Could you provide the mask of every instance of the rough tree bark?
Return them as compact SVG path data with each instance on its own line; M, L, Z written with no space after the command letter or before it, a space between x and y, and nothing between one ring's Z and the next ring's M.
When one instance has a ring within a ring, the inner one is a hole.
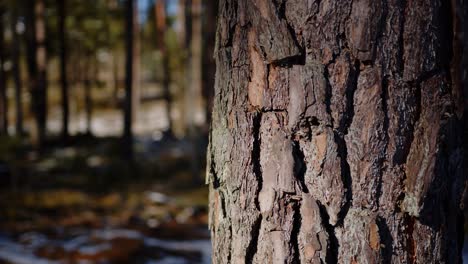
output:
M215 58L217 63L213 120L209 147L207 181L210 186L210 227L212 231L213 263L461 263L461 249L463 242L462 194L465 183L463 172L463 100L457 100L463 93L453 70L455 65L453 28L456 18L451 1L361 0L346 1L336 0L309 1L305 0L220 0Z

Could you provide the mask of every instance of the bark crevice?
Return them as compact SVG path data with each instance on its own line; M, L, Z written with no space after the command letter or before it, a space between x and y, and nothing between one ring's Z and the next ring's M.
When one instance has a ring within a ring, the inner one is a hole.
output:
M206 183L212 183L213 189L217 190L220 186L220 180L217 173L216 166L216 161L212 145L212 136L210 131L209 139L209 143L208 147L209 151L209 162L208 160L209 167L209 171L208 176L206 180Z
M329 216L327 211L324 205L321 204L320 201L316 201L319 207L320 218L321 218L323 226L328 235L329 243L327 246L326 263L329 264L337 264L338 262L339 242L335 233L335 227L330 224L329 221Z
M383 176L386 169L387 156L387 152L389 141L389 125L390 119L389 121L388 97L389 99L388 90L388 80L386 75L382 79L382 85L381 98L383 117L383 127L384 135L383 140L385 145L382 151L383 154L379 163L380 163L379 179L378 179L376 191L376 200L377 208L381 207L380 206L380 199L382 195L383 189Z
M404 72L405 65L404 54L404 37L405 27L404 27L406 19L405 12L407 4L407 0L400 0L399 2L398 0L398 5L401 10L400 17L401 17L399 25L399 31L400 33L398 37L398 46L399 58L397 62L397 70L402 73Z
M355 72L352 73L352 79L345 92L346 100L346 113L344 118L342 118L340 126L338 127L338 131L334 130L334 139L338 149L338 154L340 158L341 175L343 184L345 191L345 201L338 215L338 220L335 226L342 226L345 218L352 204L353 195L351 171L350 170L350 166L348 162L348 152L345 137L348 133L348 130L354 118L354 96L357 88L359 75L360 75L359 65L359 61L355 60L354 66Z
M415 136L416 129L421 119L422 103L421 86L419 82L416 86L414 95L416 99L415 98L416 103L415 116L414 121L410 128L410 137L408 141L408 146L405 147L404 157L402 158L403 164L407 164L409 153L414 140ZM405 188L404 187L396 201L395 205L395 209L397 212L401 212L401 203L404 201L406 194ZM406 167L403 167L403 176L400 183L401 186L405 186L405 184L407 177Z
M286 23L286 27L290 34L294 43L299 50L299 55L286 58L282 60L279 60L272 63L275 65L280 66L303 65L305 65L306 58L306 54L305 49L300 43L295 32L295 31L288 20L287 20L285 12L285 1L280 0L279 4L277 0L273 0L273 2L276 8L277 12L279 18L284 20Z
M376 35L375 43L375 47L373 51L372 57L372 61L375 61L377 56L377 47L378 47L382 44L381 41L384 36L385 27L388 15L388 0L381 0L382 6L382 12L378 28Z
M335 61L335 57L333 57L333 60L326 66L324 68L325 89L325 106L327 114L330 116L331 127L334 127L334 118L333 118L331 106L332 102L332 87L330 81L330 72L329 74L328 66L329 65Z
M380 254L382 261L382 263L392 263L393 247L393 240L391 232L386 222L386 219L382 218L383 217L378 216L376 220L376 223L378 227L378 231L380 240L381 241Z
M293 247L293 254L292 263L296 264L300 264L301 262L299 245L299 241L298 239L301 227L302 219L300 209L300 202L295 202L293 206L294 210L293 219L293 225L291 235L291 243Z
M345 92L346 100L345 111L346 109L344 119L343 117L340 125L339 123L339 133L343 135L346 135L351 124L353 120L354 114L354 98L355 92L357 88L359 75L360 75L360 64L359 60L355 60L354 65L354 69L351 74L352 74L352 78L351 81L347 87Z
M342 136L338 132L334 131L334 139L338 147L338 154L340 157L341 176L343 184L345 191L345 201L340 211L337 216L337 221L335 226L342 226L345 218L352 204L353 194L352 183L352 179L349 164L347 160L347 149L346 142Z
M252 123L253 127L253 140L251 158L253 172L257 181L257 188L255 196L255 202L256 208L260 211L259 197L259 193L260 193L263 187L263 178L261 164L260 160L261 146L261 137L260 133L262 118L262 112L258 112L254 114Z
M305 160L305 156L302 150L301 149L299 141L294 140L293 143L293 147L294 169L294 174L298 184L302 192L306 193L310 193L305 182L305 176L307 169L306 161Z
M412 264L416 263L416 257L417 259L416 252L416 242L413 235L415 222L415 217L411 216L407 213L405 213L404 220L404 224L406 227L406 248L408 263Z
M248 264L252 264L254 259L254 257L257 252L258 248L258 240L260 232L262 219L262 215L260 213L257 219L256 219L251 228L250 237L250 241L246 251L245 263Z

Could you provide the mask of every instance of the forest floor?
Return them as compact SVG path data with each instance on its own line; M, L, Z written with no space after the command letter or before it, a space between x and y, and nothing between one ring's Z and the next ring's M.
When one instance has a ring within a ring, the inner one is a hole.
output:
M172 139L156 141L149 138L138 138L136 145L135 162L131 163L121 158L120 139L111 137L103 138L82 135L73 137L66 145L52 141L48 142L46 149L40 153L22 140L11 138L0 138L0 263L209 263L211 247L207 225L207 188L203 186L204 150L207 140L203 137L194 140L196 146L189 141Z

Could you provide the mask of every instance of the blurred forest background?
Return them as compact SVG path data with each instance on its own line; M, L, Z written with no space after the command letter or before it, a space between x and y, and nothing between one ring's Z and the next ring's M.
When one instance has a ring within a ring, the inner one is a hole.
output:
M207 224L207 190L204 186L205 157L213 91L215 66L213 55L217 1L205 0L0 0L0 263L209 263L210 245Z

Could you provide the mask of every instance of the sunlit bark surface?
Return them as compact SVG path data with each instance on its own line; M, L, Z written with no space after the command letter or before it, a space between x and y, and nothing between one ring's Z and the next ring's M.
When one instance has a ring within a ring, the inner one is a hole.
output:
M213 263L461 263L461 248L463 241L462 197L465 180L463 173L463 106L462 87L453 53L457 45L454 30L458 18L450 1L360 0L347 1L337 0L308 1L304 0L220 0L215 58L217 62L214 108L209 150L207 182L210 186L210 223L213 245Z

